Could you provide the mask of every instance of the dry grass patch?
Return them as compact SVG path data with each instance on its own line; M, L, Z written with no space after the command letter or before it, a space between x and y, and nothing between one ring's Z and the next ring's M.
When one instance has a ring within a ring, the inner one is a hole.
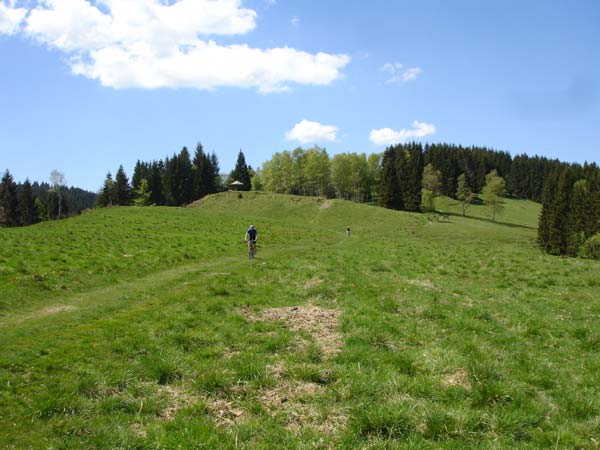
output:
M309 289L314 288L318 286L323 283L323 279L317 278L313 278L311 279L306 281L303 286L305 289Z
M221 398L216 399L209 399L206 403L208 411L212 414L219 425L227 427L235 425L242 422L246 419L246 412L240 407L234 405L231 401Z
M309 427L325 434L333 435L347 423L347 416L330 408L319 408L315 403L315 398L323 392L324 386L311 382L297 381L281 382L275 387L261 390L258 397L269 414L273 417L277 417L283 420L286 427L292 431L298 431L304 428Z
M172 420L177 412L180 410L193 405L199 401L199 397L191 394L180 387L171 385L162 385L158 387L157 392L159 396L165 398L169 404L166 408L161 411L160 417L166 420Z
M421 287L430 290L438 290L438 289L431 280L408 279L407 279L406 279L402 281L410 285Z
M340 312L336 310L325 309L317 306L309 305L305 306L283 307L266 309L255 315L250 314L247 316L253 320L261 320L282 322L294 332L299 332L303 331L309 333L320 348L325 357L330 357L335 355L340 351L343 342L341 335L338 330Z
M445 376L442 381L442 385L447 388L450 387L461 387L467 390L471 390L472 386L470 381L468 372L464 369L461 369L456 372Z
M320 210L321 209L327 209L331 207L332 205L332 201L330 200L321 200L320 198L318 202Z
M53 306L44 308L31 316L31 318L38 318L62 312L69 312L77 310L78 308L74 306L70 305L57 305Z
M144 425L143 425L139 423L135 423L131 425L130 425L129 429L130 429L133 435L139 438L146 439L147 437L147 432L145 429Z

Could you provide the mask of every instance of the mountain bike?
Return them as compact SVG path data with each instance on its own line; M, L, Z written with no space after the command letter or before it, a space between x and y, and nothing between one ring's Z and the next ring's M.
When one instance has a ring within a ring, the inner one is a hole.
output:
M248 256L249 260L251 260L255 258L256 252L257 251L256 246L256 240L249 240L248 242L247 240L248 246Z

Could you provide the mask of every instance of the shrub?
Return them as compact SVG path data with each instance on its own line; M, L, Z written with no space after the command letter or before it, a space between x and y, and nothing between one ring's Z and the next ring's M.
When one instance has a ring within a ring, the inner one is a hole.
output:
M584 247L585 256L589 258L596 259L600 259L600 233L597 233L585 242Z

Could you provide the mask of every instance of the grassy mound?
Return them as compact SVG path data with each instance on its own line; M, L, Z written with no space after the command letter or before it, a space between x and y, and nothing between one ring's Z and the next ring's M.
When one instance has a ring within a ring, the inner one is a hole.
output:
M600 397L597 381L600 370L600 336L596 324L600 309L600 263L592 261L556 258L542 254L535 245L535 220L539 207L529 202L509 201L497 224L491 223L483 206L473 205L465 218L451 213L449 221L428 221L424 215L403 213L340 201L259 193L225 193L207 198L189 208L115 208L91 212L77 218L25 228L0 230L0 448L196 448L386 448L593 448L600 440ZM250 222L259 228L258 259L248 262L242 236ZM459 215L460 206L447 199L438 209ZM353 233L346 239L345 227L349 225Z

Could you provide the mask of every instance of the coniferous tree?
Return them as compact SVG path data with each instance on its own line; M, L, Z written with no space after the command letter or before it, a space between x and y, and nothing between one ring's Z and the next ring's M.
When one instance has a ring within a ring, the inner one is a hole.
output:
M163 184L164 164L162 160L159 161L153 161L150 166L150 169L148 181L148 187L150 194L150 204L159 205L164 205Z
M563 255L567 253L569 229L569 218L568 220L573 185L575 181L573 171L571 167L567 166L560 173L556 186L555 195L552 201L552 211L551 220L549 226L548 240L546 246L548 253L559 255Z
M0 224L9 227L19 226L19 213L18 209L17 186L12 176L8 170L6 170L0 184Z
M403 201L405 210L417 212L420 211L421 202L422 180L424 165L423 152L421 144L413 143L408 145L408 148L405 174L403 176L404 185L403 194Z
M199 199L210 193L214 193L214 170L212 166L212 162L210 156L204 152L202 144L198 143L193 161L193 184L194 198Z
M240 190L245 191L249 191L251 188L251 177L246 162L245 157L241 149L238 154L236 165L231 175L232 181L238 181L242 183Z
M127 176L124 170L122 165L120 165L116 174L115 179L114 188L115 204L121 206L126 206L130 205L131 201L131 187Z
M396 147L388 147L384 152L382 158L382 170L379 194L381 205L387 208L399 210L403 207L402 196L398 183L397 168L397 152Z
M579 253L582 246L590 236L591 227L589 221L591 216L590 211L590 207L592 203L587 179L581 179L574 183L571 198L567 223L567 247L566 251L568 255L575 256Z
M179 197L177 203L179 205L191 203L194 197L193 170L189 152L187 147L183 147L177 158L176 169L176 176L178 187Z
M150 176L150 165L147 163L141 162L139 159L136 163L131 181L131 186L132 190L139 189L141 182L144 179L148 180Z
M550 253L551 249L550 240L552 227L555 221L556 210L554 201L556 197L559 172L556 168L552 173L547 176L542 195L542 207L539 220L538 229L538 242L539 244L545 252Z
M101 189L97 198L97 206L102 207L112 207L118 203L116 195L115 183L110 172L108 172L103 185L102 189ZM48 209L51 209L48 203Z
M221 185L220 181L219 181L221 177L219 164L218 160L217 155L213 152L210 157L210 166L211 170L209 171L208 184L208 193L210 194L219 192Z
M168 206L176 206L180 204L180 185L177 176L177 156L175 153L172 158L166 157L165 159L162 184L164 200L164 204Z
M18 201L19 219L20 225L28 226L38 222L38 214L35 205L35 200L32 193L32 186L28 179L26 179L18 193Z
M133 200L135 206L146 206L150 205L150 194L149 187L148 183L146 179L142 179L138 188L134 190L134 202Z

